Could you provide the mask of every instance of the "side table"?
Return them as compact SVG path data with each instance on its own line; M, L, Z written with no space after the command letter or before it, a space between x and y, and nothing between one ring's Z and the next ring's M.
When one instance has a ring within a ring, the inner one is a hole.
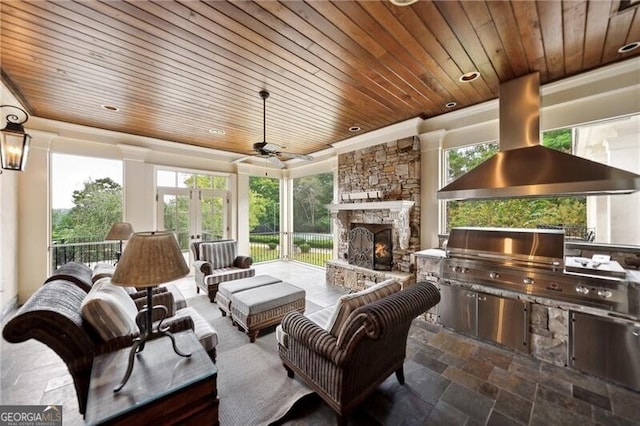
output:
M159 425L188 424L218 425L217 369L191 330L174 334L179 349L192 354L190 358L184 358L175 354L169 338L161 338L147 342L144 351L136 355L132 373L127 383L119 392L113 392L113 388L118 385L126 371L130 349L126 348L96 357L93 364L85 418L86 423L90 425L149 424Z

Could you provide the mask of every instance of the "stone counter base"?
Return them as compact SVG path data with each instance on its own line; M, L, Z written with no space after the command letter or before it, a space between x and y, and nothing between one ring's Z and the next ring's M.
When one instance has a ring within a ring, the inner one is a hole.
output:
M394 278L400 282L403 288L410 286L416 283L414 274L389 271L379 271L348 264L347 262L339 260L331 260L326 262L326 283L343 287L355 290L361 290L390 278Z

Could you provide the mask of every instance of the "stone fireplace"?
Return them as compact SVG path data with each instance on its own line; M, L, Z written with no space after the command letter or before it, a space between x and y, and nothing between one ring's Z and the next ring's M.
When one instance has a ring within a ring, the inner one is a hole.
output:
M411 137L358 150L340 155L338 161L338 203L327 206L332 215L336 237L337 258L326 262L327 283L360 289L392 277L407 285L415 282L415 274L413 270L412 254L419 250L420 226L420 157L419 144Z

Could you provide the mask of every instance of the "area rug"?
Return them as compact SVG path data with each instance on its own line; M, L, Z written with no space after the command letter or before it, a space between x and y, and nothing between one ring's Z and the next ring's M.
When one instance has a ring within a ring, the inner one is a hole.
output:
M254 343L250 343L248 336L232 325L229 317L222 317L216 305L209 302L205 295L187 299L187 304L193 307L211 323L218 333L217 360L218 376L217 385L220 402L219 409L219 418L221 426L250 425L266 425L274 422L283 417L299 399L313 391L296 378L292 379L288 377L278 355L274 327L262 330Z

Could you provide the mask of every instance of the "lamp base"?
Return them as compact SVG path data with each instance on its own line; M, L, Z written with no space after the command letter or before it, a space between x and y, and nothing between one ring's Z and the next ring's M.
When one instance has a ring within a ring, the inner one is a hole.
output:
M147 286L147 304L145 308L141 309L136 317L136 322L141 329L141 336L135 339L131 348L126 372L121 382L112 390L116 392L120 391L124 386L130 377L132 372L135 355L143 350L146 342L161 337L167 337L171 339L173 349L177 355L184 357L190 357L192 353L184 353L177 348L175 337L168 331L168 327L162 328L162 322L166 316L166 307L160 305L154 308L163 310L164 314L160 320L156 331L152 331L152 310L154 309L152 305L152 288Z

